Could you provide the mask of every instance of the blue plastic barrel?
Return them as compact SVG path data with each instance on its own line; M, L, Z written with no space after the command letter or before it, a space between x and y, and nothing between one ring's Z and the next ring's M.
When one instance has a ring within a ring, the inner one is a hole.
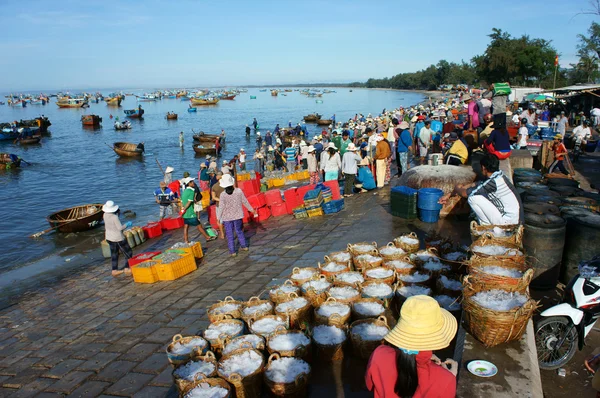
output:
M419 217L421 221L428 223L434 223L438 221L439 219L440 210L429 210L419 209Z
M442 209L442 205L438 203L439 199L443 196L443 192L441 189L433 188L423 188L418 191L417 208L421 210L437 210L438 212Z

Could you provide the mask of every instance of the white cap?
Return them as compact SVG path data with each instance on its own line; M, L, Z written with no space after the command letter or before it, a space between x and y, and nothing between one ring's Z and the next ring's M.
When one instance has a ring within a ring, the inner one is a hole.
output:
M169 166L167 166L165 170L165 173L172 173L175 169L173 167Z

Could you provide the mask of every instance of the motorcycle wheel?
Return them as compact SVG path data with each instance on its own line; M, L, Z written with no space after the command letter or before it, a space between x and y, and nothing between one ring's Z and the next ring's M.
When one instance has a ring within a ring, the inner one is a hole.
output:
M535 335L539 366L541 369L552 370L559 368L569 362L575 354L578 344L578 334L576 329L566 317L547 317L539 321L535 327ZM568 333L561 347L557 350L554 345Z

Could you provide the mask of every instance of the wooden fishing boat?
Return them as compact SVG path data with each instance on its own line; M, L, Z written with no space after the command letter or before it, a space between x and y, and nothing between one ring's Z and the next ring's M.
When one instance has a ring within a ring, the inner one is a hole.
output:
M144 110L140 108L137 109L125 110L124 111L126 117L131 118L143 118Z
M20 135L19 134L18 132L13 132L12 129L6 128L1 130L0 131L0 141L7 140L5 141L17 139L16 138Z
M218 103L220 99L216 98L207 99L195 98L191 98L190 100L192 105L214 105Z
M151 94L149 95L135 96L137 97L137 101L142 102L146 102L155 101L159 99L157 96Z
M123 142L117 142L113 144L113 149L118 156L123 157L142 157L145 150L143 143L138 144Z
M203 155L216 155L216 149L214 145L203 143L199 143L201 144L193 144L193 149L196 154Z
M0 169L7 169L16 168L20 167L21 161L22 159L18 156L13 154L5 153L0 153Z
M219 98L222 100L234 100L236 96L236 94L232 94L234 95L224 95Z
M278 91L276 90L271 90L271 95L274 96L278 96Z
M100 225L103 217L102 204L88 204L65 209L51 214L46 219L51 227L55 228L62 233L70 233L87 231Z
M318 125L328 125L332 124L333 121L330 119L320 119L316 121Z
M178 118L178 114L172 113L167 113L166 115L166 119L169 120L177 120Z
M89 106L88 101L87 99L81 98L67 98L63 97L58 100L56 104L61 108L80 108Z
M84 126L99 126L102 121L102 119L100 116L92 114L93 115L84 115L81 117L81 121Z
M303 118L305 122L315 122L319 120L320 120L321 116L323 116L317 113L315 114L310 114L303 117L305 118Z
M41 136L39 135L35 136L32 136L28 137L18 138L18 143L22 145L28 145L39 144L41 140Z
M114 97L109 97L105 98L105 101L108 106L120 106L122 99L122 97L120 96L116 96Z

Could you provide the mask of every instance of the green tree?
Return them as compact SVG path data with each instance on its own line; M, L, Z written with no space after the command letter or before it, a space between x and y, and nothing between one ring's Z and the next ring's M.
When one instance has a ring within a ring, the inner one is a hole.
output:
M573 75L578 79L576 82L584 82L591 83L596 81L600 75L599 71L600 49L600 24L593 22L592 23L588 30L588 37L582 34L578 35L579 40L578 51L579 61L575 64L570 64L577 73Z

